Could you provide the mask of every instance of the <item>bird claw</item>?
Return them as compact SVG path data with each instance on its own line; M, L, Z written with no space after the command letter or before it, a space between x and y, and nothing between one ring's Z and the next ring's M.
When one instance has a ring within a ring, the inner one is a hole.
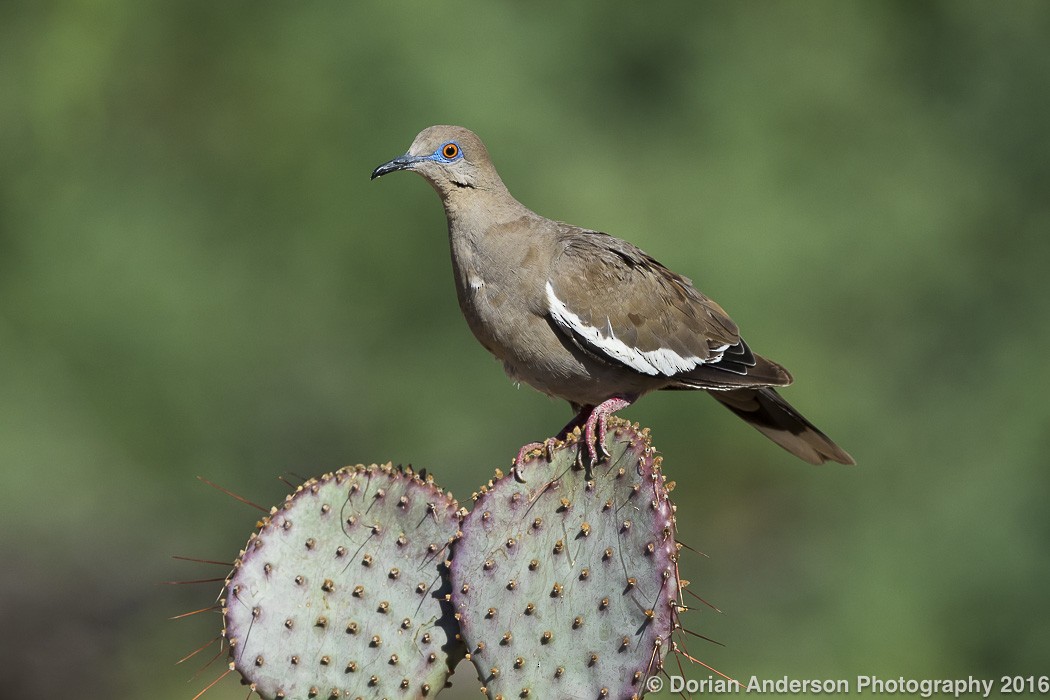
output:
M630 405L632 401L619 397L613 397L592 408L588 407L580 407L590 411L582 425L582 439L590 462L584 465L583 456L583 446L577 453L576 463L588 471L600 461L599 452L602 458L611 458L611 454L605 446L607 431L607 421L609 416L617 411ZM554 460L554 452L559 442L559 438L551 437L541 442L535 442L524 445L519 451L510 472L519 483L526 483L520 472L529 453L537 449L543 449L549 462ZM584 417L582 412L565 427L560 434L563 439L573 430L580 426L579 421Z
M520 470L524 465L529 453L537 449L543 450L549 462L554 460L554 451L558 441L555 437L550 437L541 442L534 442L526 444L520 449L511 469L511 473L517 483L526 483L526 481L521 475Z
M583 427L584 440L590 461L588 467L592 467L599 462L599 451L604 458L610 458L611 454L605 446L607 431L607 422L608 416L620 409L630 405L630 402L621 398L615 397L604 402L592 410Z
M589 468L595 466L599 461L599 451L601 456L607 458L611 456L605 446L606 430L604 416L597 421L598 425L596 430L593 422L590 421L586 424L584 432L584 440L586 449L589 459L589 463L580 465ZM582 456L582 449L580 453Z

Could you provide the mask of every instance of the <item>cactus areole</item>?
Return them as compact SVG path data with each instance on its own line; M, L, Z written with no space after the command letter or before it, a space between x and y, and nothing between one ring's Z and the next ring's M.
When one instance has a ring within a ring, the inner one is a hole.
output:
M554 448L550 461L545 455L533 457L519 470L526 483L500 476L485 488L461 526L451 566L452 603L471 657L488 698L639 698L646 692L645 679L659 671L677 621L679 588L674 510L647 432L616 418L610 421L609 457L587 471L578 465L576 436Z
M345 468L303 484L264 520L248 542L226 584L223 601L224 635L230 647L231 664L258 695L267 700L321 698L416 698L436 696L463 654L446 597L448 544L458 525L457 503L429 480L389 466Z
M467 655L474 666L489 699L642 698L649 677L661 671L681 609L674 507L647 430L617 418L610 418L606 458L585 470L578 431L517 463L516 478L499 474L476 494L470 514L426 477L393 466L348 467L306 482L259 523L227 579L221 600L232 669L264 700L429 698L443 690L455 665Z

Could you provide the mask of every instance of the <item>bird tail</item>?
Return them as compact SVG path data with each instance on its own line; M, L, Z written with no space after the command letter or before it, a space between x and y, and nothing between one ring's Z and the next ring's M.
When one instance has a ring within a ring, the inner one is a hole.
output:
M811 423L778 394L773 388L766 387L755 389L739 389L708 392L719 402L780 446L810 464L821 464L829 460L844 464L855 464L854 459Z

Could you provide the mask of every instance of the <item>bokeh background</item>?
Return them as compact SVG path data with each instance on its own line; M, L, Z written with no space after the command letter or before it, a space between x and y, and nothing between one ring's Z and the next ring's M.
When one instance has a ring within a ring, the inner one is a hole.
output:
M702 395L651 395L625 414L652 428L677 494L681 538L710 557L685 556L682 574L724 613L692 613L691 627L726 646L690 640L693 654L735 677L852 678L859 674L931 678L1050 673L1050 404L1050 284L1050 6L1043 2L589 2L295 3L129 0L0 3L0 681L5 697L189 699L221 671L224 660L193 676L210 652L178 667L174 662L218 632L218 615L165 619L212 603L220 586L164 586L161 581L222 576L223 568L174 560L172 554L230 561L251 531L258 513L195 480L200 475L268 506L284 497L280 474L310 476L350 463L392 460L427 467L463 501L526 441L548 436L568 418L567 407L511 383L470 334L455 305L443 213L433 192L413 174L368 181L372 167L405 151L417 131L433 123L461 123L482 134L512 193L540 213L624 236L685 275L732 313L754 348L791 368L798 382L785 395L858 458L858 467L813 467L794 460ZM479 698L473 670L463 664L448 698ZM243 698L245 691L230 677L204 697Z

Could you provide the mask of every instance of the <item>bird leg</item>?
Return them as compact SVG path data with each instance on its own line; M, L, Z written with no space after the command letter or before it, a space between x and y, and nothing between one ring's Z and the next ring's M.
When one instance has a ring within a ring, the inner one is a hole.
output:
M583 434L590 461L591 467L598 462L598 447L606 458L610 455L605 446L605 442L607 431L607 420L609 416L618 411L631 405L631 401L621 397L614 397L604 401L592 409L583 426Z
M542 442L528 443L521 448L513 463L512 474L518 483L526 483L519 471L529 453L536 449L543 449L549 461L553 459L553 452L557 442L563 440L577 427L581 427L591 467L598 462L598 448L604 457L608 457L609 453L605 446L608 416L631 405L632 401L622 397L613 397L596 406L571 404L577 413L562 429L555 437L548 438Z
M525 483L525 479L521 477L519 469L524 463L526 456L535 449L543 449L549 462L553 460L554 449L558 442L563 440L578 427L582 426L587 418L595 408L591 406L582 406L571 404L576 414L554 437L550 437L541 442L534 442L523 445L513 463L511 472L518 483Z

